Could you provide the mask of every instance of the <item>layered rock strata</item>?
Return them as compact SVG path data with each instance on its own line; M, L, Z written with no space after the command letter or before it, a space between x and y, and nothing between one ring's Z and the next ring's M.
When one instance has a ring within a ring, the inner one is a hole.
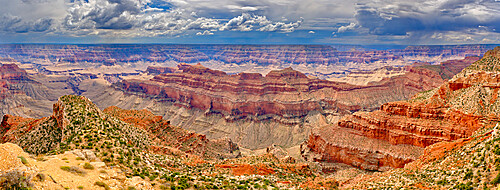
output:
M175 102L182 106L189 108L195 108L238 118L248 116L277 115L284 118L292 118L303 117L311 111L336 110L341 112L354 111L361 109L371 109L380 104L380 100L368 97L385 97L385 99L402 99L417 91L429 89L443 81L434 73L425 69L410 68L407 75L381 81L365 86L359 86L343 83L317 79L311 79L304 74L290 68L270 72L265 76L255 73L241 73L234 75L229 75L221 71L212 70L199 65L184 67L182 73L172 73L157 75L149 81L139 80L125 80L117 86L126 92L140 94Z
M348 164L355 167L366 170L379 171L385 171L395 167L402 167L407 163L416 159L422 154L424 148L403 144L392 144L386 141L367 137L358 131L351 129L339 127L334 127L328 126L319 130L315 130L301 146L301 153L305 160L317 162L334 162Z
M128 44L119 45L115 44L93 45L65 45L43 44L38 45L34 44L8 44L0 46L0 56L10 56L19 60L34 59L32 58L41 59L53 60L57 62L83 62L102 63L108 65L112 65L125 62L139 62L144 61L157 62L174 61L191 63L212 60L238 64L252 62L260 65L281 64L285 63L298 64L306 63L321 64L335 64L352 62L359 63L374 63L380 61L388 61L401 59L407 57L411 57L417 59L420 57L462 57L474 55L479 56L494 45L470 45L448 46L410 46L404 49L386 50L375 50L357 51L347 50L337 51L336 46L314 45L159 45L146 45L142 44L138 45Z
M221 71L212 70L199 65L179 65L177 69L183 71L178 73L157 74L152 80L125 80L115 85L116 89L103 89L101 94L85 94L97 102L101 108L113 105L129 109L147 109L158 115L162 115L176 125L206 135L210 139L214 138L229 137L244 148L264 148L274 144L285 146L294 146L302 142L313 128L330 124L337 116L360 110L368 110L377 109L382 103L411 97L416 92L430 89L440 84L442 80L436 72L417 68L408 68L406 74L383 80L364 86L359 86L343 83L311 78L290 68L282 70L271 71L265 77L258 73L242 73L231 75Z
M322 130L329 131L333 134L349 132L353 139L361 137L371 139L365 143L359 143L353 146L359 149L364 149L375 141L380 142L380 146L363 153L351 153L356 158L363 154L363 159L357 159L356 164L343 158L343 152L353 149L339 146L338 142L343 140L338 138L326 138L332 135L317 133L312 133L309 139L302 146L302 151L305 158L310 160L345 163L365 169L378 170L402 167L407 163L417 158L421 152L411 156L406 156L406 153L414 149L420 149L442 141L451 141L471 136L475 131L483 126L484 121L497 120L500 112L500 103L498 99L498 94L500 78L499 72L500 58L500 47L487 52L483 58L464 69L447 82L432 90L420 93L408 101L392 102L383 104L379 110L371 112L357 112L341 119L336 126L327 127ZM393 162L387 162L387 156L376 155L384 150L390 152ZM403 157L408 159L394 159Z
M482 57L474 56L470 56L468 57L463 58L465 59L457 60L450 60L440 63L442 64L436 65L428 65L420 66L420 67L438 72L441 77L445 80L447 80L451 79L454 75L458 73L468 66L477 61Z
M229 73L254 72L264 74L273 69L280 68L292 67L306 74L324 79L336 78L345 76L354 70L374 70L386 66L404 66L416 62L429 62L433 64L452 59L460 59L466 56L480 56L493 45L416 46L403 49L373 50L352 46L346 49L346 46L306 45L192 45L128 44L74 45L38 44L6 44L0 46L0 56L14 58L26 64L31 73L41 73L53 75L89 75L89 77L100 77L104 75L109 82L113 83L127 78L131 75L138 75L149 66L155 65L166 66L174 66L180 63L202 63L210 68L224 71Z

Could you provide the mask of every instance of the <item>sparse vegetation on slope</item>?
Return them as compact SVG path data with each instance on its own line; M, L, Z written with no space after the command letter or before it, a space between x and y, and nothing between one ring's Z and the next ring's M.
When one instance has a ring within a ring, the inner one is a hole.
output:
M495 187L499 183L500 167L500 152L500 134L498 129L488 128L476 132L473 136L455 141L438 143L427 148L425 154L418 160L409 164L403 169L397 169L367 177L361 178L361 183L347 185L348 188L390 188L394 189L427 187L433 189L486 189Z
M58 170L76 176L91 177L97 172L104 176L110 175L111 170L104 168L112 167L122 172L123 177L129 181L138 181L147 182L148 186L161 189L169 188L174 189L198 188L207 189L230 189L247 188L260 189L287 187L298 187L305 182L316 184L310 178L311 170L307 164L300 163L296 164L283 162L272 155L261 156L220 161L228 157L233 158L239 153L236 145L227 140L209 140L204 136L200 135L172 126L168 122L146 111L132 111L124 110L114 107L102 112L87 98L80 96L62 96L54 106L54 114L50 117L42 119L34 125L27 122L19 123L16 129L26 129L24 133L19 133L19 138L15 141L28 152L37 155L46 154L60 157L61 161ZM106 188L118 187L116 183L109 183L104 181L98 181L93 185ZM42 155L35 159L36 164L44 163L47 158ZM120 188L125 188L130 185L121 183ZM146 188L132 185L133 188ZM74 158L66 155L75 154Z

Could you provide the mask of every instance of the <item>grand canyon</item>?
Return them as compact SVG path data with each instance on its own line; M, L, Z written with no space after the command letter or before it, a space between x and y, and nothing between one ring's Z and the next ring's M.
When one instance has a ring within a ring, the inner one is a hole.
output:
M108 190L281 189L431 189L500 189L500 0L455 1L361 0L278 0L16 0L0 0L0 190L35 190L84 189Z
M471 165L495 166L498 113L498 66L500 62L500 48L488 45L426 46L409 46L404 49L372 50L359 47L342 50L342 46L276 45L54 45L0 45L2 116L0 127L2 158L2 183L7 186L14 178L25 179L24 186L52 189L135 188L139 189L190 188L256 189L281 188L317 189L346 188L405 187L457 188L475 179L494 181L498 171L492 170L484 171ZM410 175L433 176L439 180L430 181L427 177L403 177ZM455 172L436 173L446 168ZM66 175L74 176L73 180L67 180ZM494 182L480 186L492 187ZM398 180L386 182L389 177Z

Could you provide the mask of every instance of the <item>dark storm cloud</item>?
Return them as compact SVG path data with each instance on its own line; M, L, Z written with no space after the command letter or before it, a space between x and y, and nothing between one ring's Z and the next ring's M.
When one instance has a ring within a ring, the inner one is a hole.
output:
M49 30L53 23L54 23L53 19L49 18L43 18L36 21L31 24L31 31L38 32L43 32Z
M460 9L465 7L466 5L471 4L476 2L476 0L448 0L439 6L438 10L444 11L444 10L448 11L453 12L452 10Z
M425 27L421 21L415 18L407 17L394 17L390 19L382 18L378 12L371 10L358 10L355 17L361 26L369 29L370 33L378 35L406 35L406 33L410 31L421 30L425 29Z
M421 2L403 1L396 3L392 1L387 1L375 3L361 3L356 6L356 11L355 18L358 24L364 28L368 29L371 34L380 35L406 35L410 32L429 32L452 31L460 31L472 29L476 29L481 26L488 28L493 32L499 32L500 20L500 2L476 0L451 0L439 4L436 2Z
M53 23L53 19L49 18L44 18L40 19L30 22L22 20L20 17L9 15L1 15L0 18L0 30L7 32L23 33L32 32L43 32L49 30Z

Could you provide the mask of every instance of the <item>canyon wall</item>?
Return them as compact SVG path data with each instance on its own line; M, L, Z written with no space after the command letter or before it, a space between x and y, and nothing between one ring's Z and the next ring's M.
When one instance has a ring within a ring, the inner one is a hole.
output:
M389 147L389 152L396 152L401 150L397 145L405 145L408 149L423 148L441 141L451 141L471 136L473 132L482 127L485 121L498 120L497 116L500 111L500 103L498 99L498 84L500 80L499 70L500 58L499 54L500 46L487 52L483 58L462 70L451 79L434 89L420 93L406 101L384 103L379 110L371 112L358 112L344 117L335 125L329 126L321 129L330 133L336 133L348 129L352 135L365 137L378 140L390 145L386 146L380 145L371 150L374 154ZM310 160L332 162L339 162L358 166L361 164L353 164L340 157L341 151L325 151L329 149L338 148L337 144L340 139L328 138L326 132L311 133L309 140L303 143L301 148L305 158ZM384 170L388 167L393 168L400 167L416 158L415 156L405 160L400 159L396 162L386 162L387 158L379 156L377 162L368 159L362 160L362 164L369 165L371 169ZM357 148L363 148L371 143L359 143ZM404 153L397 153L393 158L404 156Z
M84 95L91 98L102 108L112 104L129 109L147 109L156 114L162 115L174 124L193 131L204 134L209 138L229 137L245 148L264 148L274 144L285 146L292 146L301 143L307 136L312 128L327 125L335 121L339 116L360 110L370 110L377 109L381 103L408 98L419 91L428 90L439 85L443 81L436 72L420 68L408 67L405 74L386 79L363 86L312 78L290 68L270 72L264 76L258 73L242 73L231 75L221 71L212 70L199 65L183 65L176 68L164 69L160 70L178 70L183 72L159 74L149 80L124 80L120 83L116 83L114 89L104 89L100 94L84 93ZM95 81L92 85L100 86Z
M334 110L345 113L362 109L372 109L378 106L379 100L364 97L385 97L385 99L401 99L422 90L427 90L441 83L442 79L434 72L416 68L409 68L407 74L377 82L366 86L359 86L343 83L311 78L302 73L289 68L270 72L265 76L255 73L241 73L233 75L229 75L221 71L212 70L199 65L184 67L182 73L170 73L158 75L149 80L125 80L115 85L118 89L131 93L143 95L174 102L186 107L199 109L222 114L233 117L249 116L250 115L259 116L270 114L286 118L303 117L311 111Z
M65 94L79 94L90 98L103 109L113 105L128 109L146 109L157 115L161 115L173 124L206 135L207 139L228 137L247 148L264 148L274 144L292 147L302 142L313 128L336 123L336 119L342 115L357 111L378 110L381 104L409 98L418 92L432 89L443 82L439 71L409 65L406 52L413 59L435 61L452 57L483 53L486 46L435 46L417 49L393 50L346 50L338 51L332 46L298 46L185 45L17 45L0 45L0 54L16 58L22 62L14 63L27 72L28 79L33 82L10 83L8 93L19 92L1 105L4 113L32 117L50 116L53 102ZM358 85L322 80L323 73L339 73L343 75L353 71L384 67L388 69L402 71L395 75L382 76L375 80ZM181 60L189 63L201 62L209 68L180 63L178 67L165 67L165 65L177 65ZM3 58L4 63L16 62L11 58ZM429 54L424 51L433 51L438 53ZM386 65L400 65L395 67Z

